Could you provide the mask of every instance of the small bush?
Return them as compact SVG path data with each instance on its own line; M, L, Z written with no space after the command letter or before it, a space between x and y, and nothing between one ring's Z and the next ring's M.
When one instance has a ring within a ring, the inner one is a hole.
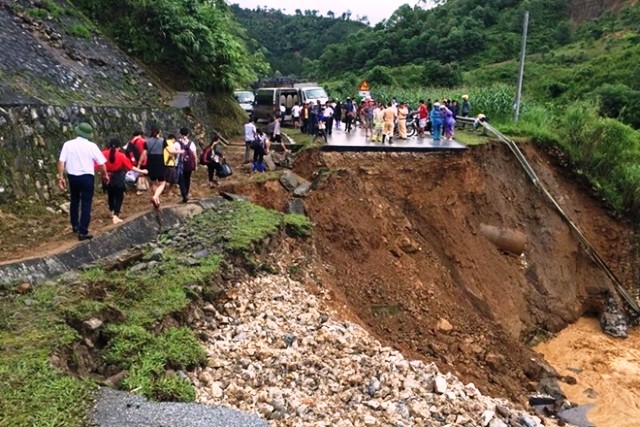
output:
M79 23L69 25L66 29L66 33L71 36L85 39L89 39L93 36L93 31L84 24Z

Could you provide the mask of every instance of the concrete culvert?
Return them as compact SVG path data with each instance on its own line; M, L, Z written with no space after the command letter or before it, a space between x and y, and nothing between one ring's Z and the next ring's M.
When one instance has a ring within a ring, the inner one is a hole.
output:
M480 224L480 234L482 235L497 247L498 249L509 252L513 254L520 255L525 252L527 241L526 235L518 230L509 229L485 224Z

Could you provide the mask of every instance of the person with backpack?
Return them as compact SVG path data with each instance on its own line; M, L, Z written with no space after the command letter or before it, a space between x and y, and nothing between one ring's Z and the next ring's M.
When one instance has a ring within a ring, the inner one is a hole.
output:
M225 163L225 159L222 153L222 145L219 137L216 133L212 138L212 139L209 145L205 147L200 156L200 164L207 167L208 175L209 187L212 188L218 185L217 178L223 177L222 165Z
M177 162L183 151L178 143L174 134L169 134L166 139L164 146L163 155L165 167L165 183L169 185L169 192L173 195L175 195L175 186L179 185L176 169Z
M192 173L197 169L196 152L196 145L193 141L189 139L189 129L185 127L180 129L180 149L183 151L179 158L177 167L181 169L178 177L178 181L182 198L182 203L186 203L188 202L190 190Z
M354 124L354 120L356 116L356 110L351 98L347 98L344 108L345 116L345 130L348 134L352 129L352 125Z
M107 193L109 210L111 212L113 225L123 222L120 215L125 193L125 175L127 171L132 170L140 174L145 175L149 172L145 169L141 169L133 165L129 157L124 152L120 151L121 141L116 138L112 138L109 142L107 149L103 150L103 154L107 160L106 164L106 168L109 178L107 181L103 181L103 187Z
M316 117L316 132L312 140L312 143L315 143L316 139L323 138L325 145L327 142L327 135L326 130L327 128L326 119L324 115L324 108L319 111Z
M252 172L265 172L266 170L264 162L264 156L268 150L268 146L269 142L266 136L262 130L257 130L257 135L251 147L254 151L253 164Z
M134 131L132 137L127 145L125 152L131 160L133 165L142 168L146 168L146 158L142 164L142 154L145 148L145 144L146 140L142 131ZM150 187L146 176L139 176L136 183L136 194L140 195Z

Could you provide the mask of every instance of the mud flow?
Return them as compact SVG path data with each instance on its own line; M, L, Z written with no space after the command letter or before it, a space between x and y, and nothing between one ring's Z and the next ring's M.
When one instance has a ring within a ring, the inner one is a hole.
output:
M640 383L638 379L640 372L640 330L634 329L627 340L623 340L612 338L601 333L599 322L594 318L582 318L561 332L554 339L535 347L558 371L561 375L574 377L575 384L562 384L562 389L570 401L583 405L594 404L595 406L588 412L589 420L598 426L637 427L640 419Z
M322 153L313 150L300 155L295 164L295 172L313 181L315 190L304 201L305 209L316 225L314 239L316 272L320 283L332 290L338 307L351 315L383 341L414 357L436 362L441 370L455 372L464 382L473 382L484 392L522 402L546 374L541 355L530 349L527 344L560 331L586 313L598 313L606 296L612 293L611 282L583 251L565 223L528 180L510 153L501 144L472 148L461 154L422 154ZM571 173L556 165L556 157L529 145L526 155L548 188L623 283L632 284L635 260L633 227L612 217L596 196ZM272 184L232 189L270 207L281 208L287 203L282 189ZM520 256L487 235L486 229L508 231L526 248Z

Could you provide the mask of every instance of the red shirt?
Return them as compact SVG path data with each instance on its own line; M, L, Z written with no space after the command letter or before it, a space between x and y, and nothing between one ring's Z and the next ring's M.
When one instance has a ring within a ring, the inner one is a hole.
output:
M134 144L135 146L138 150L140 157L145 150L145 146L146 140L144 137L140 136L136 136L135 138L130 141L130 143ZM145 166L145 165L141 165L141 167ZM146 164L146 160L145 163Z
M120 151L116 151L115 159L114 163L110 161L110 149L104 149L103 153L107 160L106 165L107 171L110 173L121 171L122 169L131 170L133 166L129 158L125 154Z
M418 115L420 119L426 119L427 117L427 108L425 104L421 104L418 109Z

